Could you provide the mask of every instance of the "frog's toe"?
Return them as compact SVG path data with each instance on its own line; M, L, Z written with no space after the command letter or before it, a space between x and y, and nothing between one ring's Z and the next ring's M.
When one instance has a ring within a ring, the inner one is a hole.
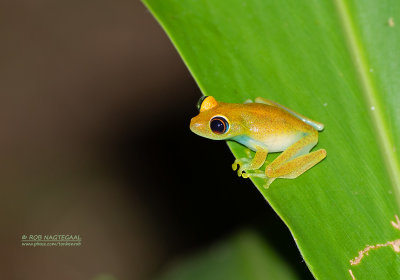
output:
M234 171L238 170L238 172L243 168L241 167L245 164L241 161L243 160L237 159L236 159L232 165L233 172Z
M241 177L247 179L245 178L256 177L255 175L254 177L254 173L249 173L246 171L242 173L241 176Z
M245 173L244 165L241 165L239 169L237 171L238 177L241 177L243 173L244 171Z
M248 159L244 158L242 159L236 159L232 165L233 172L234 171L238 170L237 171L238 176L240 177L244 171L245 171L248 166L248 162L247 164Z
M237 159L236 159L232 165L233 172L234 171L238 170L237 171L238 176L240 177L243 172L244 168L243 170L244 163L241 160Z
M262 186L266 189L268 189L271 184L276 178L271 178L266 176L265 173L259 170L254 171L256 172L247 173L243 173L242 176L244 178L260 178L266 180L266 183Z
M247 172L242 174L243 179L244 178L255 177L265 179L267 178L264 172L260 170L252 170L251 172Z
M276 179L278 178L268 178L266 183L265 183L263 187L266 189L268 189L271 183Z
M233 172L234 170L235 172L238 168L239 165L240 167L240 164L238 160L236 159L232 165Z

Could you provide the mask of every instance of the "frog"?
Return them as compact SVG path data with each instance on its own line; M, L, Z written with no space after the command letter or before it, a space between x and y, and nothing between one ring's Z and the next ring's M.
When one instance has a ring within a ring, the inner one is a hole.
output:
M313 147L318 143L319 132L324 129L324 125L300 114L280 104L262 97L258 97L253 100L247 100L243 103L231 103L219 102L212 96L203 96L198 103L199 114L190 120L190 130L200 136L214 140L221 140L234 141L239 143L255 153L253 158L237 158L232 165L232 169L237 172L238 176L245 178L256 177L265 179L264 189L268 189L272 182L277 178L290 179L295 179L324 159L327 154L325 148L310 152ZM270 163L266 161L269 153L277 153L282 152ZM267 162L264 172L259 169Z

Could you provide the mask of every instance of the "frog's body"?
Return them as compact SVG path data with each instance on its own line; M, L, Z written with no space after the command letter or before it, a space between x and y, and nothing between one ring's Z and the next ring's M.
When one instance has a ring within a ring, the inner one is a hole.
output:
M234 170L240 165L238 175L243 177L254 176L268 178L267 187L275 178L295 178L325 158L326 153L323 149L310 153L308 152L318 143L318 131L323 130L323 125L305 117L277 103L258 97L254 103L237 104L217 102L213 97L208 96L201 100L200 114L191 120L190 128L195 133L201 136L217 140L232 140L238 142L257 153L250 163L245 163L246 159L237 159L233 165ZM265 162L268 152L284 152L266 167L265 173L243 173L243 171L259 169Z
M255 152L259 146L266 149L270 152L279 152L283 151L296 142L307 133L312 133L315 129L289 113L277 107L258 103L249 103L247 104L241 104L231 113L238 114L242 117L242 125L247 128L244 135L236 136L230 139L238 142L246 146Z

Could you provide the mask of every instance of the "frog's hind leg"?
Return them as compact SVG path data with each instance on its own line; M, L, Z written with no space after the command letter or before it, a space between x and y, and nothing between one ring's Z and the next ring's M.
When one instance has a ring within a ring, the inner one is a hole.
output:
M318 143L318 133L314 131L302 138L291 146L275 159L271 164L266 167L265 174L269 179L265 187L268 188L270 184L274 179L279 178L288 178L292 179L299 176L322 160L326 157L326 151L323 149L310 153L308 152Z
M320 149L311 153L298 157L289 162L285 165L287 169L294 169L294 171L285 175L279 176L279 178L293 179L296 178L311 168L319 162L326 157L326 152L324 149ZM297 166L301 166L296 169L295 169Z

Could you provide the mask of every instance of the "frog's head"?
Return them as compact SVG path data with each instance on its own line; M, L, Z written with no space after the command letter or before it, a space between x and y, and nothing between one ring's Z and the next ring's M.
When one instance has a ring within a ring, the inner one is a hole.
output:
M240 115L235 108L235 104L217 102L213 96L203 96L199 101L197 106L200 112L198 115L191 119L190 128L195 134L214 140L225 140L243 134L244 129L240 121Z

